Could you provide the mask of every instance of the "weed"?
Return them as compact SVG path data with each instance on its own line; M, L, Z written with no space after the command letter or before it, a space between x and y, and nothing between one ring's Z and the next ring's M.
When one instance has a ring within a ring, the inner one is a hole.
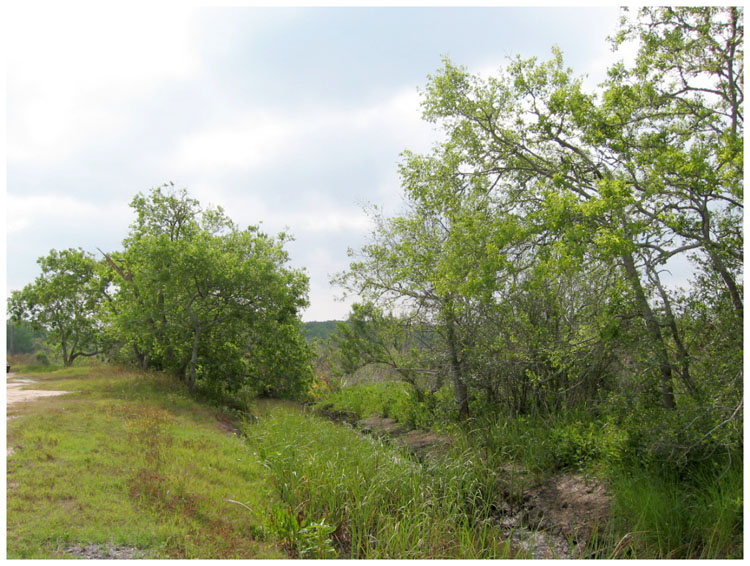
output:
M326 523L325 518L315 521L305 518L300 514L296 514L288 506L276 505L271 510L269 523L271 532L282 541L291 557L316 559L323 558L337 558L337 553L330 538L336 528Z

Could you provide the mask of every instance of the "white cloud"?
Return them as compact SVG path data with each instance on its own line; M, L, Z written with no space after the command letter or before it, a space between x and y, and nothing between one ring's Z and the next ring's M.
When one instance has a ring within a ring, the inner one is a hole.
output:
M124 237L127 231L127 226L132 220L132 214L126 203L95 204L67 196L54 194L27 196L6 194L6 229L8 236L29 230L48 229L52 226L60 225L69 226L71 231L75 231L80 227L101 228L109 232L116 230Z
M597 57L590 59L582 74L587 75L584 81L584 86L590 90L596 90L599 84L603 83L607 78L608 69L618 62L623 62L626 67L632 67L636 60L638 49L638 43L630 41L620 45L616 51L612 50L610 45ZM612 28L614 34L615 27Z
M188 173L213 173L219 170L249 171L261 166L267 167L285 161L290 154L317 151L336 140L341 141L369 138L374 142L384 140L420 151L427 149L435 136L430 126L422 121L417 91L401 90L377 104L353 109L324 108L298 113L251 112L232 120L231 124L224 124L189 134L179 141L169 161L175 170Z
M119 248L121 240L126 236L128 226L132 220L132 214L125 201L120 202L114 201L97 204L62 195L51 194L28 196L20 196L10 193L6 195L7 274L7 291L22 288L39 274L36 258L47 254L50 249L82 248L95 254L97 247L109 251Z
M8 12L7 43L9 47L7 58L8 93L8 161L12 163L37 159L64 159L89 139L95 139L99 133L127 126L121 112L129 98L150 93L165 81L183 79L195 72L197 59L190 48L190 11L157 5L145 11L122 6L118 9L101 5L45 4L41 6L16 3Z
M227 169L243 170L255 168L259 165L273 162L283 155L284 149L309 126L300 125L297 129L290 121L268 115L257 114L245 117L230 124L191 134L181 139L171 159L172 166L179 171L207 171Z
M342 301L342 289L329 285L330 277L336 273L344 270L349 266L348 258L339 254L335 254L323 247L316 247L305 254L300 258L306 267L310 276L310 306L303 314L303 321L314 320L345 319L356 297L348 297Z
M340 294L330 287L326 285L317 285L313 282L311 286L309 295L310 305L302 314L302 321L344 320L346 319L353 303L357 300L355 297L348 297L342 301L338 298Z
M229 198L223 190L200 189L192 192L200 198L201 202L222 206L239 226L256 225L261 222L263 229L273 234L288 229L293 236L301 237L318 234L346 233L363 234L371 228L372 224L370 219L360 207L352 203L341 204L324 195L311 195L305 198L300 195L300 200L284 209L270 206L258 195L250 194L234 194ZM199 197L207 194L207 198Z

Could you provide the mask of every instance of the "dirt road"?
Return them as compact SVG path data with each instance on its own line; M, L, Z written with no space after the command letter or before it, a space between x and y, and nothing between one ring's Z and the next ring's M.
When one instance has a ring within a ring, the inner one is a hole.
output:
M15 404L30 401L42 397L62 395L68 392L65 391L36 390L28 389L21 389L35 382L32 380L17 378L15 373L7 373L7 404L8 408Z
M35 382L33 380L17 378L15 373L8 373L6 378L7 382L6 386L7 390L7 403L6 416L8 420L14 417L11 414L11 407L17 404L34 400L38 398L61 395L69 392L66 391L34 390L30 389L21 389ZM13 452L13 448L8 446L6 450L6 457L10 456Z

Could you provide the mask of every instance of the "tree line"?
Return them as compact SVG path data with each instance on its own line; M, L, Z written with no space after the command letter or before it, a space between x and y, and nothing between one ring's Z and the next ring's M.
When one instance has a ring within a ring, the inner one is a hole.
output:
M250 394L295 395L306 389L312 377L309 348L301 334L300 310L307 306L308 276L288 266L288 255L283 246L291 239L284 232L273 238L255 226L242 230L219 208L204 208L184 190L176 190L171 183L137 195L131 202L136 217L120 250L107 252L100 250L101 258L81 249L54 250L38 260L42 275L22 290L12 292L8 308L14 321L27 321L47 331L49 339L58 347L64 366L70 366L79 357L98 356L147 368L173 372L184 380L192 391L198 384L211 393L230 396L244 391Z
M612 47L637 41L638 53L634 64L615 63L600 86L588 90L555 48L549 61L516 57L491 77L476 76L447 59L423 89L423 117L441 129L444 138L427 154L404 153L399 169L407 206L402 213L388 218L375 208L372 212L375 228L368 244L351 252L352 264L333 281L363 300L339 328L330 357L341 374L373 362L391 365L412 385L419 400L450 384L457 419L495 412L510 415L552 413L579 407L619 407L623 415L660 415L652 424L662 449L684 454L721 436L720 443L742 446L743 254L744 29L742 8L645 8L624 16ZM665 279L678 262L691 267L692 277L677 288ZM669 422L662 439L656 422Z
M645 8L624 16L612 47L635 41L639 47L634 64L616 63L600 86L588 89L555 48L549 60L513 58L492 77L474 75L447 59L423 89L423 117L443 131L443 140L425 155L404 151L399 170L407 207L391 218L372 208L374 229L368 245L350 252L352 264L333 281L362 299L332 337L324 365L343 375L369 363L386 364L412 386L415 402L433 403L437 392L452 391L452 417L463 421L481 414L552 414L575 409L617 412L636 427L661 422L653 436L660 449L683 455L712 443L736 448L742 444L743 346L744 26L741 7ZM136 196L131 204L136 216L120 251L101 252L101 260L81 249L54 251L39 260L42 276L9 299L11 316L43 327L57 344L66 366L81 357L100 355L178 374L192 390L198 385L216 393L294 395L305 392L312 381L311 352L300 331L299 311L307 304L308 280L302 271L289 268L285 233L270 237L255 226L241 231L220 208L206 208L170 184ZM691 266L691 279L677 288L664 277L678 264Z

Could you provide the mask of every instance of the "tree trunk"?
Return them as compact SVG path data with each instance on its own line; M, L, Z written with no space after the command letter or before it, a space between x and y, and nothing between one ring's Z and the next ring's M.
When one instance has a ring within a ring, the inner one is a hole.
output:
M137 345L133 344L133 350L139 367L144 370L148 368L148 361L146 355L140 351Z
M68 353L68 349L66 340L63 339L61 342L62 355L63 359L64 367L70 367L73 361L69 359Z
M729 271L717 251L717 246L712 239L710 230L711 216L706 203L701 208L701 230L704 242L703 248L707 254L713 267L722 279L728 290L734 307L737 314L742 321L743 318L743 304L742 297L734 278Z
M637 306L646 325L648 335L652 342L651 346L656 357L659 368L663 406L668 409L675 409L675 403L672 379L673 370L659 324L647 300L632 253L628 252L621 255L625 269L626 274L635 294Z
M677 351L678 359L680 366L680 374L683 382L687 390L695 400L698 396L698 390L690 373L689 364L689 357L679 332L671 305L671 300L662 285L658 275L654 270L650 270L650 279L655 286L662 300L665 311L667 325L670 329Z
M744 320L744 315L743 302L741 294L734 279L724 264L715 252L709 250L708 254L711 260L713 266L719 274L726 286L731 298L735 310L740 320Z
M455 318L451 307L445 308L445 318L447 333L447 339L449 351L451 372L454 384L454 390L460 419L465 421L470 415L468 401L468 389L464 379L462 365L459 356L455 328Z
M190 361L188 365L188 371L186 376L188 387L191 392L194 390L196 378L196 372L197 358L200 341L201 332L200 328L195 330Z

